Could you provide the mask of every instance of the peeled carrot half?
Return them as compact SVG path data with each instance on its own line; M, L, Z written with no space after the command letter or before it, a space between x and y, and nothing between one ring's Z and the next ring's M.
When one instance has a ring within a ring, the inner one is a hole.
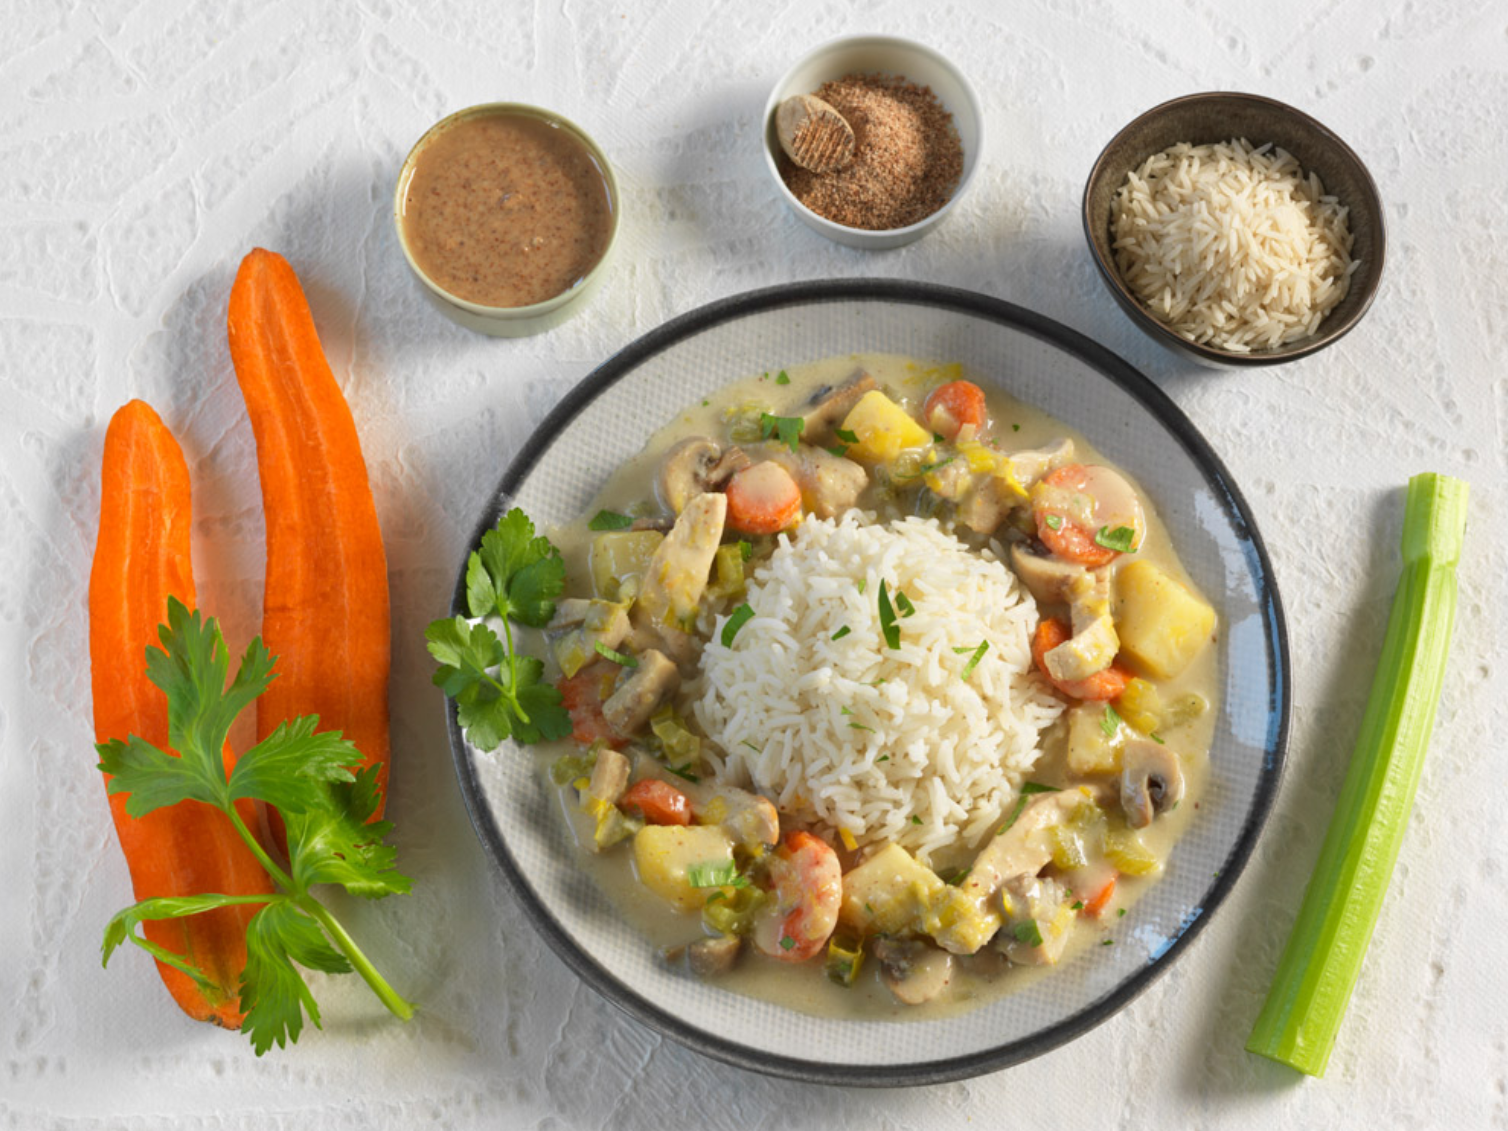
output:
M99 530L89 587L90 650L94 722L98 742L138 735L163 750L169 750L167 697L147 679L145 656L166 613L169 595L193 609L196 597L190 557L190 481L181 450L156 413L142 401L130 401L113 416L105 438ZM127 815L125 793L108 797L137 900L212 892L248 896L273 890L267 874L220 810L191 800L135 818ZM258 906L229 906L185 918L144 922L144 936L201 969L218 989L207 995L186 974L159 962L158 970L171 995L189 1016L233 1029L240 1028L239 979L246 962L246 928Z
M390 611L385 553L367 473L352 415L324 356L305 295L292 268L281 255L258 248L243 259L231 293L228 320L230 351L255 436L266 526L266 560L262 641L278 659L279 676L258 701L258 738L264 738L287 719L316 713L322 730L339 730L361 751L365 765L378 764L384 800L389 756L388 685L390 666Z

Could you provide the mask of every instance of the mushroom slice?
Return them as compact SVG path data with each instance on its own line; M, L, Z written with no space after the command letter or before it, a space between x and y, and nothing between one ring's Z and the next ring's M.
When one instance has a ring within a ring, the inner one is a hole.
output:
M1035 484L1049 472L1073 460L1075 448L1072 439L1062 438L1052 442L1042 448L1017 451L1004 456L1001 467L996 473L997 478L1003 478L1022 502Z
M688 966L693 973L704 979L724 974L732 969L741 951L742 940L735 935L695 940L686 947L686 955Z
M637 657L637 667L623 670L628 673L613 693L602 705L603 718L617 735L627 737L637 732L669 694L673 693L680 683L680 674L676 664L659 651L651 649Z
M1148 739L1133 739L1126 743L1122 753L1121 806L1130 827L1140 829L1149 826L1155 817L1174 808L1184 796L1185 783L1177 755L1167 746Z
M864 370L859 370L842 385L820 387L808 401L810 407L804 417L802 439L809 443L822 443L833 430L839 427L851 408L868 392L876 387L873 377Z
M1050 554L1036 552L1023 543L1014 543L1010 549L1011 567L1037 602L1051 604L1069 602L1073 584L1089 572L1084 565L1066 561Z
M673 446L663 458L656 484L657 494L662 504L679 516L691 500L701 494L721 489L736 471L749 464L749 458L740 448L734 447L724 452L717 443L707 437L690 437Z
M862 493L869 485L869 474L863 466L852 460L835 455L823 449L801 444L796 452L785 450L773 452L769 458L789 471L801 491L803 509L819 518L836 518L856 505Z
M950 984L953 970L952 955L920 940L909 939L881 938L874 943L873 953L881 965L881 977L894 996L905 1005L918 1005L933 1000Z
M1065 906L1071 893L1062 884L1054 880L1035 877L1018 877L1006 886L1005 896L1019 912L1015 929L1002 933L998 947L1003 949L1012 962L1023 965L1055 965L1061 957L1069 938L1073 912Z

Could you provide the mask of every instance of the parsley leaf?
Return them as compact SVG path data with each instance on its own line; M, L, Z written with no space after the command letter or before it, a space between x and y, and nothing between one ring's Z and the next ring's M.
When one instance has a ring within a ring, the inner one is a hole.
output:
M790 384L790 377L786 371L783 369L779 371L774 380L776 385L784 386Z
M1035 947L1042 945L1043 939L1038 923L1034 920L1026 920L1015 925L1012 932L1017 940L1027 945Z
M1044 521L1048 528L1056 531L1062 529L1064 519L1059 515L1050 513L1045 516Z
M589 530L596 532L624 530L632 526L634 519L630 516L604 509L599 511L587 524Z
M846 444L851 445L858 443L858 437L855 431L841 428L838 428L833 430L836 438Z
M489 626L458 616L431 622L425 633L430 653L441 664L432 681L457 703L458 718L470 742L489 752L511 737L524 745L565 736L572 726L557 689L542 681L543 663L518 652L513 643L511 622L540 628L551 619L564 584L564 565L559 552L545 537L537 536L532 521L516 507L500 518L468 560L466 580L468 608L474 618L499 616L503 627L502 640Z
M319 1011L299 966L334 974L357 971L394 1015L408 1020L413 1010L382 977L310 888L315 883L337 883L354 895L373 898L409 891L412 880L395 870L395 849L384 842L392 824L373 820L380 797L378 764L353 772L363 755L337 732L317 732L315 716L288 719L226 771L223 753L225 738L238 714L253 703L273 678L273 660L259 639L253 641L230 680L228 651L217 623L169 598L167 623L158 630L163 647L147 650L148 675L167 696L169 732L176 758L138 737L100 743L101 768L113 775L109 792L128 794L127 812L142 813L190 799L217 807L271 878L273 890L241 895L206 893L143 900L114 915L104 930L102 962L128 941L193 979L208 995L223 997L227 991L188 959L139 935L136 927L147 921L179 918L233 905L259 906L246 928L247 961L239 987L244 1029L258 1055L298 1039L305 1016L319 1027ZM270 858L247 828L235 805L241 799L259 799L278 807L285 823L290 864L287 872ZM461 660L461 642L455 637L445 644Z
M1113 738L1117 731L1121 722L1121 718L1111 705L1107 703L1100 721L1100 728L1104 737Z
M882 578L878 592L878 606L881 629L888 646L892 649L898 649L900 645L900 631L894 609L887 591L887 583Z
M756 614L750 605L743 603L732 612L723 626L720 639L723 646L730 648L739 630Z
M1136 548L1136 531L1130 526L1119 526L1112 528L1108 526L1103 526L1094 534L1094 542L1102 547L1124 553L1134 552Z
M989 640L983 640L972 652L971 656L960 673L960 678L966 681L970 677L980 661L989 649Z
M830 639L834 641L840 640L851 633L851 627L845 624L841 626L831 635Z
M914 605L909 597L902 590L897 590L895 596L894 603L903 618L909 617L915 614L916 610Z
M1002 835L1012 827L1026 807L1028 796L1048 792L1057 792L1059 788L1032 781L1027 781L1022 784L1016 804L1006 821L997 831L996 835Z
M793 453L797 450L799 440L804 430L805 422L802 417L783 417L761 412L759 422L761 438L767 440L776 435L780 442L787 445Z

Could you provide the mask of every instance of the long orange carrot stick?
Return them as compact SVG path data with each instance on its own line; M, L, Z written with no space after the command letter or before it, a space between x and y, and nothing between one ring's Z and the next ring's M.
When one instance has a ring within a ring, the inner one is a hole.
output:
M231 293L228 322L231 355L255 435L266 525L266 566L262 639L278 660L280 676L258 701L258 735L263 738L285 719L317 713L323 729L340 730L362 753L365 764L379 763L384 800L389 752L387 689L390 666L390 616L385 554L365 465L352 416L323 353L307 302L293 269L280 255L256 248L243 260Z
M104 448L100 524L89 589L91 678L97 741L137 735L168 751L167 697L146 678L146 649L154 643L171 594L193 609L195 593L190 554L190 482L181 450L156 413L139 399L118 409L108 428ZM114 824L129 867L136 899L214 893L246 895L272 892L270 878L221 812L201 802L185 801L135 819L126 813L126 794L109 797ZM183 973L159 962L158 969L171 995L189 1016L234 1029L240 1027L239 978L246 961L245 928L257 905L224 907L191 917L146 922L142 927L148 940L181 955L207 975L219 992L206 995Z

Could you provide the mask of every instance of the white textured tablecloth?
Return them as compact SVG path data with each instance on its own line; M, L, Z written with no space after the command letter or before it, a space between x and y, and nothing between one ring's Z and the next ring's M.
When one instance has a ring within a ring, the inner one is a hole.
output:
M0 1127L855 1127L1483 1127L1508 1125L1508 907L1504 855L1508 530L1508 10L1497 0L1294 0L900 4L564 3L11 0L0 20L0 529ZM1075 1043L1012 1070L945 1087L885 1093L798 1086L719 1066L630 1022L576 980L526 924L471 833L455 784L421 630L445 609L466 534L510 455L576 379L644 330L713 298L790 279L891 275L969 287L1028 306L1091 335L1151 375L1199 425L1246 492L1271 550L1290 621L1296 702L1288 771L1267 832L1232 897L1175 968L1126 1010ZM390 558L394 621L392 817L413 896L344 909L358 938L421 1012L408 1026L391 1021L357 979L318 985L326 1028L258 1061L242 1038L188 1022L135 950L99 969L101 927L131 896L92 752L85 601L105 422L132 395L154 403L184 445L194 479L199 597L240 648L259 626L263 527L251 436L226 350L224 312L236 263L255 244L283 251L297 268L362 436ZM1140 337L1094 277L1076 215L1083 180L1099 148L1133 115L1167 98L1212 87L1256 91L1298 104L1347 138L1370 165L1386 201L1391 253L1377 305L1354 335L1312 360L1252 373L1213 374L1178 360ZM1474 485L1458 627L1434 742L1393 886L1326 1080L1314 1082L1241 1051L1335 799L1377 653L1397 571L1402 483L1426 468L1464 476ZM590 311L548 336L512 342L478 338L443 321L417 294L396 247L388 206L399 161L424 128L453 108L503 98L555 107L591 130L615 163L625 197L625 226L612 276ZM918 246L873 256L838 248L800 226L771 191L759 158L759 111L777 74L814 43L865 30L910 35L942 49L966 70L984 97L989 160L956 216Z

